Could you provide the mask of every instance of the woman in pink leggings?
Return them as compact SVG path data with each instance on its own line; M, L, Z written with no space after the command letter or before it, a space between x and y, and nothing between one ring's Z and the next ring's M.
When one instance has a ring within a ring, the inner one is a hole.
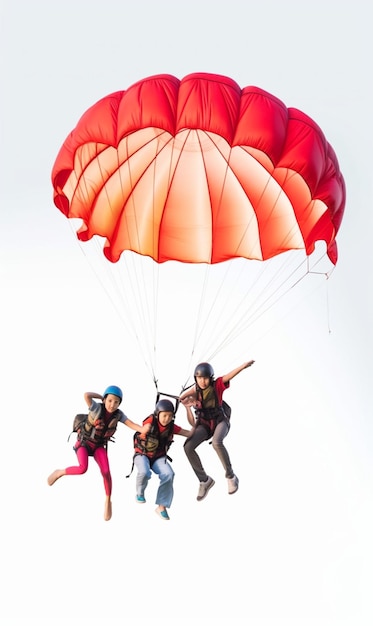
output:
M84 474L88 468L89 457L92 456L97 463L103 478L106 497L105 499L104 518L107 521L111 519L112 513L111 495L112 491L112 481L107 450L107 443L116 431L118 422L121 422L133 430L145 435L150 425L141 426L133 422L119 409L123 396L121 389L116 386L108 386L103 395L92 392L85 392L84 398L88 407L88 415L76 416L82 419L77 428L78 437L74 449L76 453L79 465L55 470L48 478L48 485L53 485L61 476ZM97 398L102 403L96 403Z

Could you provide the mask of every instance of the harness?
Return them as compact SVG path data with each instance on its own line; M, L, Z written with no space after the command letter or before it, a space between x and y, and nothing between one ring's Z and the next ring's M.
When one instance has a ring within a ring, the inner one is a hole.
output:
M199 406L195 410L196 422L196 426L201 425L205 428L210 438L212 437L216 428L217 424L224 420L229 422L231 414L231 408L224 400L220 406L215 386L213 385L213 392L214 396L213 399L214 406L205 406L205 401L202 390L197 387L197 401ZM211 403L211 397L208 402Z
M95 418L96 427L90 414L79 414L75 416L73 423L73 432L78 432L77 441L81 445L93 444L96 447L105 446L106 448L109 441L114 442L113 436L117 428L118 421L120 420L121 415L121 411L118 409L112 414L110 419L106 424L104 419L106 413L104 404L101 404L99 416Z
M167 453L173 441L174 425L174 419L169 423L165 429L161 432L159 426L158 418L153 413L143 421L144 425L151 416L152 418L151 426L145 437L142 437L138 431L134 434L134 448L135 452L133 456L132 465L130 472L126 477L128 478L132 473L134 466L134 460L137 455L144 455L148 457L150 461L150 467L156 459L165 456L168 461L172 462L172 458Z

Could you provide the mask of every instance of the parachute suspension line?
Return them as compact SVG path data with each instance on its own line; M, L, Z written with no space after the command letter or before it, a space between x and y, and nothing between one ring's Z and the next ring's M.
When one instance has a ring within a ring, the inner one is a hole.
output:
M310 262L311 258L309 256L307 257L308 265L309 268L308 273L311 274L323 275L328 279L329 279L335 269L335 265L332 265L330 271L323 270L319 271L315 271L315 269L323 260L327 258L327 256L325 252L324 252L322 256L316 260L315 261L311 269L310 266Z
M216 345L216 336L222 337L222 347L230 342L230 337L236 337L238 328L237 324L242 324L242 318L247 319L249 311L254 308L252 315L256 318L260 317L260 308L263 304L254 307L259 297L263 298L263 294L259 294L256 299L252 298L249 308L245 307L244 312L236 322L240 307L243 307L245 303L259 279L260 275L256 279L247 292L241 299L241 304L225 318L223 314L233 299L230 295L234 293L237 284L244 284L248 281L239 281L239 277L234 281L230 280L231 271L233 267L233 262L238 263L238 258L224 263L225 269L224 275L221 279L220 286L212 297L207 298L209 279L214 270L208 266L206 267L204 283L202 290L191 356L195 354L197 344L201 341L202 336L207 346ZM225 163L225 174L221 187L218 211L221 205L227 173L229 170L229 160L221 152L211 136L204 133L220 153ZM218 331L216 326L212 321L212 315L222 292L224 293L223 304L220 303L219 310L221 314L219 322L221 327ZM207 301L209 304L209 309L203 318L203 311ZM262 266L261 275L268 269L268 263ZM210 350L205 348L203 358L205 359ZM226 319L227 323L222 328L222 319ZM238 251L241 241L236 247L237 257L239 257ZM255 263L251 261L245 258L246 268L248 263ZM205 166L206 179L206 183L208 187L207 170ZM242 264L240 274L245 270ZM201 150L202 157L203 159L203 151ZM246 229L250 226L246 225Z
M126 251L122 254L123 261L131 268L126 271L131 285L131 306L124 300L123 304L128 316L134 307L138 315L133 320L133 333L142 349L142 354L146 353L149 360L150 367L145 357L144 360L150 369L154 383L156 384L157 358L157 342L159 301L159 289L160 271L158 263L149 258L136 253L130 253ZM140 233L137 216L134 193L131 193L130 200L133 206L133 213L138 247L140 250ZM155 217L156 176L152 176L153 183L149 193L151 193L152 211L153 218L151 223L156 224ZM151 167L155 168L160 144L163 150L168 142L161 142L158 135L157 140L157 149L153 158L147 165L147 171ZM131 161L129 158L126 163L131 190L136 187L136 183L133 179L131 169ZM153 227L153 243L154 257L158 252L158 233Z
M199 299L199 303L196 321L194 329L194 335L193 340L188 367L188 371L195 356L196 347L198 343L199 338L208 322L208 318L206 318L202 325L202 328L200 328L201 321L203 320L202 311L203 311L204 297L206 293L207 278L208 270L208 266L206 265L201 295Z
M203 311L206 299L208 279L209 269L209 264L203 264L205 267L203 282L198 300L198 310L196 315L196 319L194 327L194 332L187 371L189 371L192 365L194 359L198 360L196 354L196 349L202 335L206 334L210 315L219 294L216 294L210 306L210 310L204 318ZM208 133L197 130L197 138L200 148L200 154L203 162L207 188L209 189L209 184L207 174L207 170L205 162L204 153L202 147L202 141L200 135L201 132L206 139L212 142L212 140ZM182 388L183 391L187 383L185 383ZM197 289L197 285L195 282L195 289Z
M88 247L87 242L84 242L84 246L81 242L76 236L76 231L73 225L69 219L69 225L71 229L73 235L73 239L78 243L78 246L82 254L102 289L105 293L113 308L118 316L119 320L127 327L125 318L121 314L119 307L117 306L113 297L111 293L107 287L107 284L99 273L97 268L88 254ZM99 254L98 259L102 254L102 249L99 244L96 237L93 237L91 241L92 246L98 250Z
M150 192L152 201L152 224L154 225L152 235L152 246L154 259L144 258L139 262L139 266L141 273L141 278L138 282L139 288L139 297L138 299L140 304L145 301L146 305L146 313L142 317L142 330L147 327L148 333L145 343L148 348L149 356L152 366L153 381L156 377L158 353L157 349L158 341L159 319L158 320L159 307L160 268L158 264L155 260L159 253L159 231L154 227L157 223L155 211L157 191L156 186L157 177L156 175L157 158L160 152L165 149L170 142L173 148L171 139L164 140L166 133L162 132L155 139L157 146L153 159L148 162L147 169L154 168L154 176L152 176L152 187ZM140 243L140 232L136 221L136 230L138 237L138 243ZM168 175L168 183L171 179L171 159ZM131 179L131 181L131 189L135 188ZM134 198L132 193L132 202L134 202ZM169 190L170 184L167 187ZM136 211L134 213L136 217Z
M225 334L219 333L214 329L215 335L222 337L222 341L212 355L215 355L223 348L240 335L245 330L257 321L274 306L283 297L301 281L308 273L312 273L309 268L309 259L307 256L307 271L302 273L301 277L295 280L289 285L290 281L297 270L304 265L304 260L293 271L290 275L286 272L286 278L278 285L278 280L283 269L276 273L263 288L254 301L252 297L250 297L250 306L245 308L240 318L231 326L231 330L224 328ZM255 282L242 298L235 314L242 308L252 293ZM288 247L288 241L291 234L291 228L289 232L285 234L283 243L285 251ZM219 205L221 204L226 176L224 176L220 197ZM271 291L269 296L266 295L270 284L275 284L275 289ZM222 155L226 164L226 172L228 171L229 165L229 158L227 159ZM263 267L263 273L270 265L268 259ZM241 240L242 241L250 224L247 224ZM291 255L288 255L283 266L288 265L287 258L291 261ZM212 302L210 313L215 304L217 296ZM209 318L207 317L201 332L204 330ZM271 214L275 209L277 199L272 208ZM224 308L227 304L228 298L225 299ZM281 189L279 189L278 200L281 194ZM267 185L269 184L271 178L269 175ZM241 242L237 246L236 251L237 253ZM195 344L200 338L196 336ZM254 263L256 261L251 260L246 262ZM230 268L225 272L227 277ZM261 195L263 196L265 192L265 187Z
M157 351L157 340L158 318L158 301L159 269L157 264L153 263L151 268L152 274L151 286L152 290L150 296L152 299L152 304L150 304L150 311L153 312L152 316L153 320L152 333L152 338L151 348L153 356L152 364L153 370L153 379L157 393L157 398L159 393L156 376L157 368L157 360L158 356ZM156 195L155 182L156 177L155 174L152 178L152 216L153 230L152 234L153 240L152 244L153 246L153 250L157 250L158 254L159 242L159 236L156 236L154 224L155 226L155 193ZM156 161L155 158L151 163L155 171L156 167ZM145 288L143 292L147 292ZM147 283L141 283L144 285Z
M278 285L275 289L270 292L268 296L264 293L263 299L257 304L258 300L251 304L247 310L244 310L231 332L224 338L215 351L214 356L257 322L267 313L291 290L302 280L308 275L306 271L301 278L298 277L292 284L288 285L289 280L291 276L289 276ZM246 299L249 294L247 293L242 300L238 308L242 307ZM297 268L293 270L293 275L304 263L304 260ZM250 309L254 310L248 315Z
M175 177L178 165L181 159L183 148L187 144L190 137L195 131L193 129L189 129L184 135L183 141L178 143L177 155L175 162L173 156L175 152L175 143L171 140L171 155L169 161L170 165L168 175L168 189L165 203L165 207L167 203L167 199L171 192L173 178ZM194 320L196 319L194 326L194 336L191 349L189 353L189 361L187 369L188 373L195 355L199 323L201 316L203 297L198 298L198 295L196 299L198 303L199 312L197 314L197 320L194 315ZM196 291L198 287L198 281L193 282L193 287ZM199 132L197 129L197 136L199 141ZM202 150L201 152L203 157Z
M133 331L139 344L149 360L152 377L155 378L155 366L154 362L155 344L155 314L154 295L156 292L157 275L154 275L154 268L148 266L149 259L142 258L138 259L136 253L123 254L123 262L126 266L126 273L131 289L131 293L123 303L123 306L129 316L133 315Z
M328 333L331 334L332 330L331 332L330 315L330 311L329 294L328 281L327 279L326 286L326 301L327 313L327 317Z
M74 236L74 240L78 242L79 247L85 259L103 290L122 324L128 329L127 324L113 298L112 295L107 287L107 281L104 281L100 275L97 268L88 256L88 242L83 246L79 239L77 238L75 229L73 229L72 220L69 220L69 224ZM91 241L93 246L97 250L99 247L99 253L97 258L101 259L102 249L98 243L98 237L93 237ZM84 185L85 189L84 190L87 197L89 194L86 176L82 175L79 184ZM100 164L99 158L97 158L102 181L104 184L104 178ZM111 210L110 199L106 193L107 204ZM106 274L108 274L105 267L105 264L101 263L99 267L104 268ZM82 171L84 171L82 161L80 164ZM102 186L105 190L105 185Z
M220 281L220 287L208 298L210 280L210 276L213 272L210 265L206 263L205 267L203 283L198 300L199 304L194 331L194 335L190 357L189 368L192 360L207 360L210 348L208 347L213 345L217 333L212 317L216 306L221 295L222 289L226 286L224 278ZM203 133L203 140L200 135L202 131L198 131L197 135L200 148L201 157L204 163L204 169L207 189L211 198L208 176L208 170L205 161L202 143L208 143L204 139L212 143L216 149L220 152L219 148L208 133ZM221 204L221 199L223 194L224 186L228 169L228 162L224 158L225 166L225 173L220 193L219 207ZM223 314L225 307L230 300L229 295L225 290L225 298L223 299L223 305L219 309L220 313ZM197 358L196 353L197 345L199 349L200 358ZM227 266L225 266L225 275L229 270L229 261ZM204 349L202 345L207 345ZM202 337L204 344L202 344Z
M306 277L309 272L303 270L301 277L298 274L305 262L304 257L290 273L285 269L293 260L294 255L290 254L283 261L280 269L267 283L263 288L259 295L252 294L255 285L265 272L269 272L279 259L271 259L265 262L261 267L260 273L252 284L248 286L247 292L243 294L233 313L232 320L228 320L225 334L215 330L217 335L222 338L217 346L215 340L215 349L209 354L211 359L240 336L244 332L259 321L261 317L267 313L291 290L302 280ZM269 287L276 278L277 283L269 291ZM279 281L284 274L284 270L286 278L280 282ZM231 268L229 266L226 275ZM234 260L231 263L233 268ZM249 301L248 307L246 302ZM261 264L264 262L257 262Z
M138 316L134 322L135 334L145 353L146 351L150 364L150 368L153 380L156 385L156 339L157 317L157 299L159 275L156 264L152 263L149 258L142 257L136 253L129 253L123 252L122 256L130 268L127 272L132 288L132 295L131 306L127 306L127 312L131 311L133 302ZM132 192L130 196L130 202L132 203L136 234L136 243L140 250L140 233L137 216L134 193ZM134 189L137 186L133 180L131 168L131 159L127 160L128 173L130 184L130 189ZM155 192L154 187L151 189L152 197L152 211L154 217L154 204ZM154 160L147 166L154 165ZM140 331L142 340L139 339ZM153 246L156 244L153 239Z
M220 150L218 145L215 144L216 150L220 153L225 165L225 174L223 178L220 194L220 198L218 204L217 213L219 213L222 203L228 171L234 171L231 167L231 159L232 147L229 148L228 159ZM228 275L233 266L233 263L237 261L237 260L231 260L226 267L225 277L223 277L219 292L224 289L224 293L227 293L226 284L230 285L231 289L229 295L234 292L234 281L228 280ZM241 238L236 247L235 255L238 259L240 256L239 249L244 238L250 226L250 222L254 219L254 212L252 218L246 226ZM229 300L226 296L224 303L223 310L227 307ZM241 266L241 270L236 280L238 282L245 266ZM254 260L245 259L246 267L248 263L253 264ZM259 280L259 275L252 286L251 286L249 291L251 292L253 287L255 287L255 283ZM225 330L227 341L231 331ZM236 322L230 326L234 329L236 326ZM261 274L265 271L264 265ZM235 318L237 315L237 311L235 311ZM212 305L212 308L215 304L215 300ZM267 183L269 183L270 176ZM242 282L245 284L246 280ZM246 313L247 315L247 309L245 309ZM242 299L244 300L246 296Z
M307 274L317 276L324 276L326 280L325 281L325 291L326 309L326 313L328 334L331 334L330 315L329 285L329 280L335 269L335 265L332 265L329 271L327 271L324 269L320 271L315 271L315 269L327 257L326 252L325 252L317 259L316 259L311 269L310 266L312 257L307 256ZM312 292L318 289L318 284Z
M310 260L308 256L295 268L289 278L295 274L299 268L306 263L307 265L307 271L303 273L300 277L298 276L290 285L286 287L286 290L281 292L275 300L271 301L272 295L267 299L268 303L267 307L258 313L258 317L248 320L242 319L242 325L236 327L236 333L229 338L233 340L240 336L246 329L257 321L259 317L268 311L278 303L280 299L292 290L310 274L321 276L325 276L328 281L329 275L325 272L314 272L309 270L309 264ZM280 319L284 319L299 304L296 302L293 307L280 317L277 316L276 322L273 323L271 327L267 327L266 331L259 336L257 335L254 343L256 343L262 338L270 332ZM217 354L231 342L227 340L221 343L217 348L213 356ZM317 284L312 293L320 288L320 284ZM289 281L285 280L282 284L283 287ZM327 301L328 313L329 311L328 299ZM278 287L276 291L280 290Z
M326 277L325 288L326 308L327 326L328 330L328 334L331 334L330 313L329 285L329 280L331 276L335 269L335 265L332 266L329 272L324 271L318 272L314 270L322 261L326 256L325 252L322 258L321 256L315 263L312 269L309 269L309 274L318 275L323 275ZM310 257L307 257L308 262Z
M248 264L252 265L255 259L245 259L244 264L241 263L241 268L235 280L231 280L230 276L233 270L233 267L237 262L240 257L239 249L250 226L251 222L254 218L255 212L247 224L236 247L234 255L235 259L231 259L227 265L225 273L221 284L220 291L224 291L230 297L226 297L223 306L223 311L227 308L231 295L235 290L235 285L245 284L247 281L241 281L242 273L247 270ZM228 316L229 322L224 330L226 336L221 332L219 336L223 337L223 343L230 343L229 339L232 334L232 329L237 329L237 323L236 321L238 313L244 302L253 291L262 274L266 271L267 266L262 266L262 270L256 278L251 284L245 295L241 299L240 303L234 312L233 316ZM218 214L221 208L225 185L227 178L228 171L234 171L231 167L231 162L232 146L229 147L228 158L221 152L217 144L216 148L219 152L225 164L225 174L223 178L217 212ZM245 307L245 317L261 294L255 298L251 298L252 302L249 308ZM226 284L230 285L230 290L228 294ZM268 186L270 176L267 183Z
M157 360L158 356L157 347L158 343L160 267L156 261L146 256L125 249L118 264L125 265L125 271L117 271L122 283L122 310L126 312L126 316L131 318L131 331L140 348L143 360L150 372L154 383L157 388ZM136 245L140 250L140 229L137 218L138 213L135 202L135 196L132 192L126 204L132 203L136 237ZM152 176L153 183L149 191L151 198L152 223L156 224L155 216L156 182L156 176ZM158 150L160 145L163 150L168 142L161 142L159 135L156 139L157 145L154 158L147 164L147 171L151 167L156 167ZM130 158L126 163L130 189L136 189L136 183L133 179ZM154 256L157 257L159 234L153 227L153 244ZM122 187L122 171L120 167L119 172ZM171 168L168 175L171 179Z
M154 371L154 361L152 358L151 350L152 342L144 341L143 336L144 332L154 338L154 319L151 327L152 317L149 311L149 306L153 312L155 307L151 307L150 303L142 298L142 288L145 283L144 270L141 263L136 263L136 253L127 252L128 254L123 253L119 263L125 266L126 274L118 269L117 273L120 279L121 287L119 291L122 302L122 310L126 311L131 323L131 331L139 346L144 363L150 369L153 380L155 376ZM120 188L122 192L123 203L125 199L123 177L124 171L121 163L119 159L119 152L116 150L117 160L117 173L119 174ZM136 236L137 240L135 244L139 244L139 233L136 208L134 200L134 195L132 192L127 202L131 202L133 207L133 214L135 222ZM129 157L126 161L126 170L131 190L136 186L132 175L131 160ZM129 154L128 137L126 137L126 153ZM134 308L128 306L129 297L134 304ZM134 309L137 314L136 318L130 314ZM110 200L108 196L107 200L110 207ZM140 339L139 324L141 329L141 337Z
M123 277L117 267L112 267L110 263L103 258L102 246L95 236L91 242L94 250L89 256L88 251L88 242L83 243L76 238L76 233L70 222L70 226L73 232L74 238L78 245L85 259L107 299L127 333L134 337L140 349L141 355L146 367L150 369L142 343L127 311L127 316L123 315L122 311L126 304L117 305L126 301L126 297L122 295L126 291L122 284ZM103 279L102 272L106 275Z
M159 265L155 260L159 255L159 241L160 235L159 230L161 226L156 218L156 198L157 194L156 181L158 180L156 175L157 157L162 150L165 150L168 145L171 144L171 155L169 159L169 166L167 176L167 193L164 202L164 206L166 206L172 183L172 179L177 166L172 168L174 148L174 144L171 137L166 140L164 138L167 134L164 132L157 135L156 140L157 147L155 151L155 156L147 167L154 166L154 175L152 178L152 221L153 227L152 238L154 260L150 261L152 277L151 280L146 282L146 278L144 276L142 284L144 288L143 293L146 298L147 294L147 288L149 288L149 282L152 287L152 293L151 297L152 301L150 308L153 320L151 340L153 359L152 358L153 378L158 392L156 374L158 367L157 362L158 356L158 352L157 348L158 344L159 326L163 320L159 320L161 276L161 270ZM161 298L167 297L162 294ZM144 263L140 265L144 267Z
M145 328L149 332L149 327L150 314L144 312L144 306L149 304L140 297L141 291L141 286L144 285L145 278L140 276L142 268L141 263L137 264L134 259L136 253L123 253L122 257L116 265L107 261L103 254L103 248L100 236L94 236L91 243L96 251L94 257L96 264L88 257L88 242L84 242L84 247L78 239L80 249L91 268L123 326L135 339L139 347L142 358L146 366L151 372L154 380L155 376L151 356L146 348L150 343L143 340L143 332ZM128 307L129 297L131 302L135 303L138 316L131 315L132 306ZM109 196L105 190L107 206L112 210ZM140 318L141 322L141 338L138 331ZM122 188L121 168L118 168ZM128 163L129 178L132 174ZM128 271L127 265L131 265L132 270ZM104 177L100 168L102 180L104 181ZM126 311L126 315L122 315L122 311ZM148 361L150 355L150 366ZM125 273L122 266L125 266ZM117 305L118 300L121 306Z
M223 305L219 309L222 315L229 301L229 294L225 289L225 295L224 300L221 295L224 286L226 287L224 278L220 281L220 286L209 299L210 303L209 308L205 316L203 316L203 311L207 303L208 285L210 281L209 277L212 272L211 267L207 264L205 268L203 285L199 302L199 311L198 311L192 350L191 355L191 360L195 353L196 348L199 344L203 335L207 346L211 344L216 339L212 339L216 334L215 326L211 319L214 310L220 297L223 301ZM215 146L213 147L222 155L225 165L225 172L222 183L218 205L217 214L219 213L229 166L229 161L222 154L218 144L214 143L213 136L206 132L198 131L197 135L200 146L200 151L203 162L206 179L206 185L209 191L210 199L211 197L208 175L208 169L205 162L204 150L201 144L206 142L201 140L201 135ZM225 269L225 275L228 275L230 262L228 260ZM200 358L206 358L206 350L204 350L205 355ZM231 154L231 146L228 153Z

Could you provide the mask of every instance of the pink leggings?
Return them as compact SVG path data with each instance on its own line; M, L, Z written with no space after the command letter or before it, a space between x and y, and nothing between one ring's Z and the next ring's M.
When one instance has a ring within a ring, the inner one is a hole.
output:
M103 477L106 496L110 496L112 491L112 482L107 451L104 447L97 447L91 454L97 463ZM76 452L79 464L78 466L72 466L65 468L66 475L77 475L86 473L88 467L89 453L88 449L84 446L77 444Z

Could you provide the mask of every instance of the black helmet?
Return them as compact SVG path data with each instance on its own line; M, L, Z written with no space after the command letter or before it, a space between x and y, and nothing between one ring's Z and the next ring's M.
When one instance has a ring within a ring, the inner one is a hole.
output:
M198 376L203 377L207 377L211 379L214 377L214 371L212 367L209 363L204 362L197 365L194 371L194 375L195 379Z
M156 415L157 415L162 411L175 413L175 409L173 404L170 400L166 399L161 399L156 403L155 410Z

